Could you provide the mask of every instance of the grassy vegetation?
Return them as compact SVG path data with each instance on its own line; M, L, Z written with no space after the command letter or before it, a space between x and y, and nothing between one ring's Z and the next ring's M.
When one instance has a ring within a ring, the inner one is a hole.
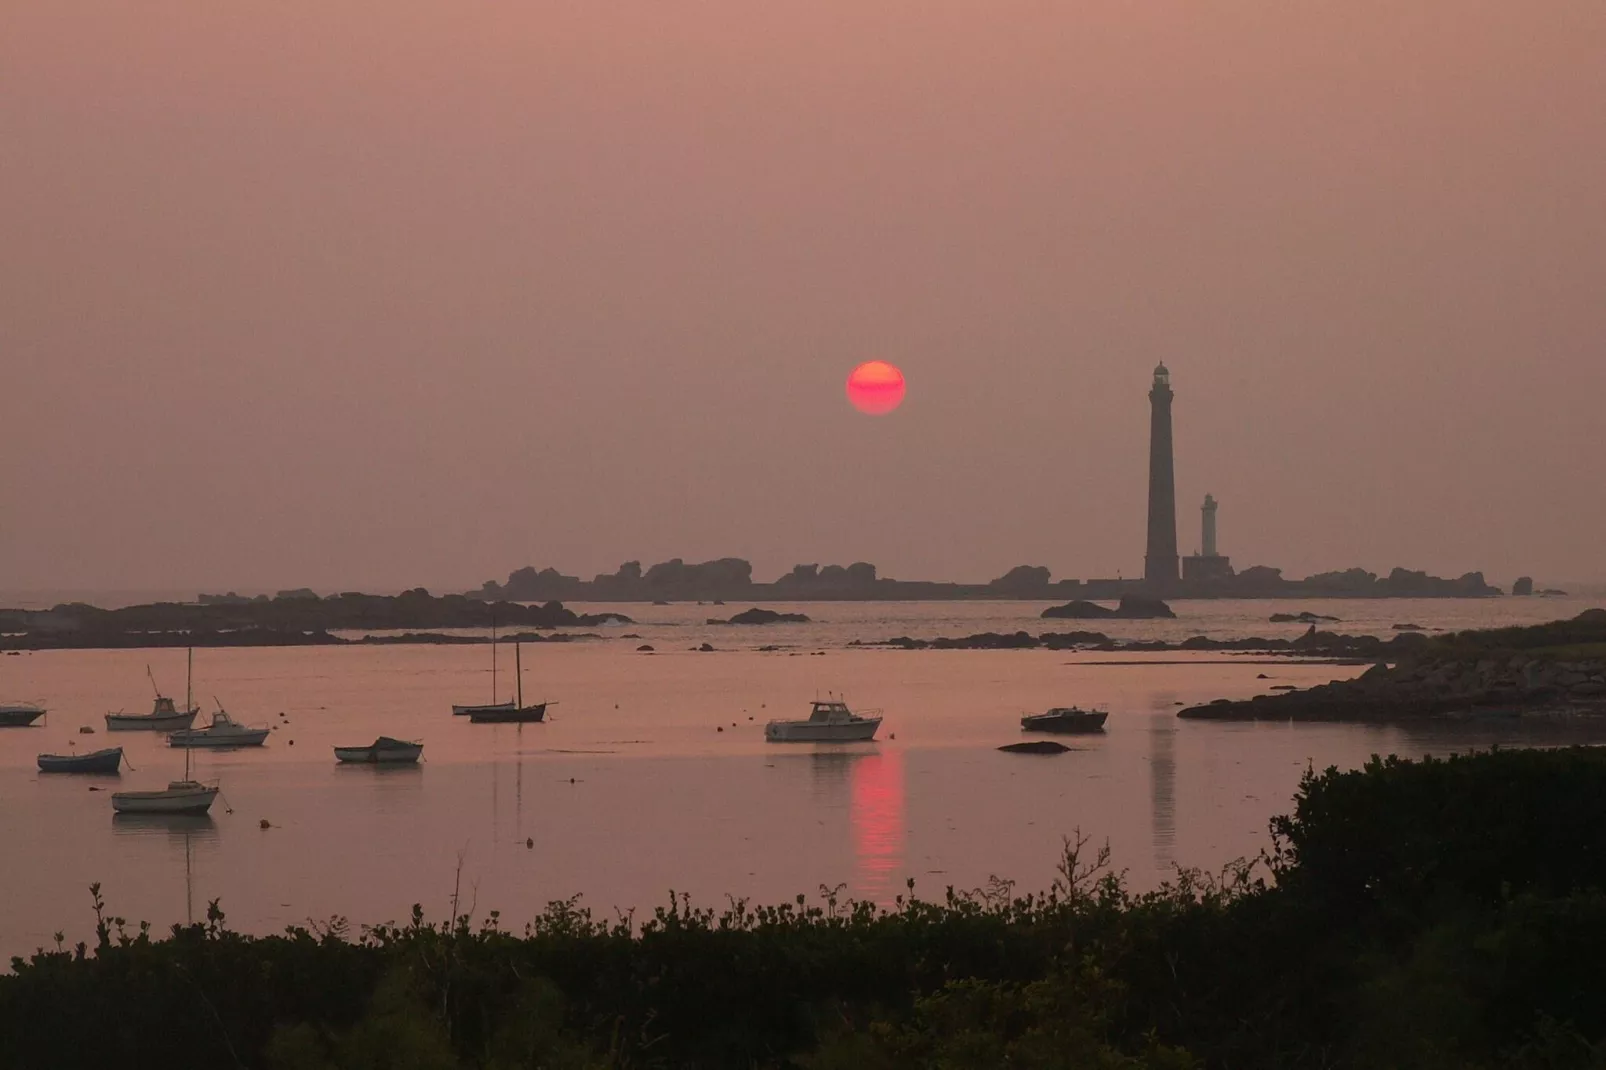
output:
M1276 819L1268 857L1208 875L1185 872L1160 892L1134 895L1085 840L1068 843L1059 878L1044 894L1020 895L1006 882L928 902L908 895L884 910L830 896L761 908L737 901L716 912L674 897L649 917L597 919L573 901L557 903L517 933L493 914L476 925L468 917L352 931L342 922L257 939L230 931L215 903L207 921L158 939L107 914L97 892L95 945L41 950L0 980L0 1067L507 1068L519 1067L1080 1068L1606 1068L1606 752L1581 749L1492 753L1434 761L1375 760L1362 770L1307 774L1289 815Z
M1529 656L1573 660L1599 656L1606 648L1606 609L1589 609L1573 618L1536 625L1463 631L1436 637L1430 641L1427 652L1431 654L1467 657L1508 655L1520 653Z

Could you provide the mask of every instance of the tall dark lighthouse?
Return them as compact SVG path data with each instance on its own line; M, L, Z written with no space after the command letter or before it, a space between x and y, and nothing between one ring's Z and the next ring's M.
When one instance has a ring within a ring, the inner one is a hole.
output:
M1145 559L1145 582L1153 589L1162 590L1176 586L1179 578L1179 559L1177 547L1171 408L1173 394L1169 385L1169 370L1161 363L1156 367L1149 397L1151 401L1151 429L1147 544Z

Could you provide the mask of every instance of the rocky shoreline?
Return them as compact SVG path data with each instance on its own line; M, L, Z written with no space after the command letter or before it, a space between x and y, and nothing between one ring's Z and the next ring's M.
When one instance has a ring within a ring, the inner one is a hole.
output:
M437 629L488 629L493 624L502 628L551 629L634 623L628 616L613 611L579 615L557 601L535 606L509 602L489 604L459 595L433 596L422 587L393 597L350 593L321 598L311 592L288 592L272 599L215 599L200 603L159 603L108 610L84 604L62 604L48 610L0 609L0 650L117 649L148 647L216 647L340 645L353 642L440 643L488 641L479 637L430 634ZM339 631L397 632L402 634L349 639L331 633Z
M1306 689L1236 701L1223 699L1179 711L1179 718L1242 721L1264 720L1384 723L1483 716L1563 718L1606 716L1606 610L1592 609L1572 620L1532 627L1461 633L1419 642L1415 650L1395 663L1383 659L1358 677Z
M1116 640L1102 632L1086 631L1030 633L1025 631L1010 633L983 632L961 637L939 637L928 639L900 636L874 642L852 641L849 647L887 647L906 650L1003 649L1037 649L1140 653L1218 651L1357 661L1400 658L1431 643L1427 637L1414 633L1402 633L1385 640L1372 635L1350 635L1320 632L1313 627L1296 639L1253 637L1220 640L1201 635L1176 642L1153 640Z

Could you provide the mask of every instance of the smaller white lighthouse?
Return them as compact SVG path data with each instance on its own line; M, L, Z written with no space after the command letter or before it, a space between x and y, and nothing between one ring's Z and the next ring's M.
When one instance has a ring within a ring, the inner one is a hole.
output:
M1206 494L1201 509L1201 552L1182 559L1183 579L1187 581L1200 582L1228 579L1234 574L1228 558L1219 554L1217 540L1217 503L1212 495Z

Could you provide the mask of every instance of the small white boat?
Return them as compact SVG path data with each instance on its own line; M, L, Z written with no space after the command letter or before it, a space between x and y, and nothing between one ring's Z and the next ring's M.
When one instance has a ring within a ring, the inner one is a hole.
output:
M453 704L452 709L453 715L465 715L472 716L478 714L483 715L510 714L517 709L517 705L514 701L510 700L505 702L474 705L463 705Z
M810 718L803 720L772 720L765 725L765 739L771 742L851 742L872 740L883 719L879 710L867 710L863 715L852 712L845 702L836 699L818 700L812 701Z
M104 715L107 731L154 730L167 732L190 728L199 710L194 707L184 710L178 710L172 698L158 695L154 700L152 712L145 714L109 713Z
M208 811L219 790L217 786L186 780L169 783L167 789L159 791L136 791L112 793L112 803L115 813L138 814L200 814Z
M206 813L221 790L217 783L205 784L191 780L191 754L189 749L184 750L184 780L170 782L165 790L116 792L111 797L114 814L171 815L194 815Z
M32 703L2 703L0 707L0 726L13 727L19 727L28 726L47 712L44 708Z
M190 728L198 712L192 698L193 662L193 648L187 654L186 708L179 710L173 699L163 695L156 686L149 665L146 670L155 692L152 711L148 714L108 713L104 715L107 731L150 730L168 732Z
M335 747L334 752L338 762L350 764L395 764L416 763L421 756L423 745L417 741L405 741L381 736L370 745L362 747Z
M207 727L199 729L187 729L171 733L168 737L169 745L175 747L242 747L263 745L271 730L265 726L248 726L235 721L224 710L220 709L212 715L212 721Z

